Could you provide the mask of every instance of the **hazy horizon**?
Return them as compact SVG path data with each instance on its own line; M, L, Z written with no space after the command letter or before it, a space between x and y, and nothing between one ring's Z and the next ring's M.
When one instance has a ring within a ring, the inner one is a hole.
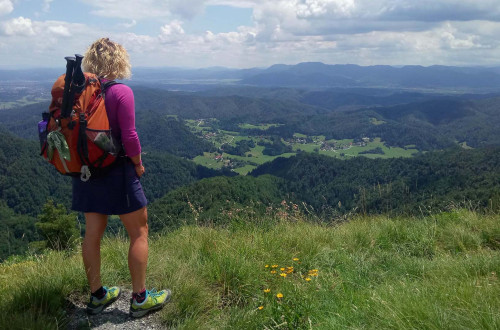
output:
M464 66L454 65L430 64L431 65L408 64L403 65L393 64L385 64L363 65L351 63L329 63L313 61L303 61L305 62L287 63L276 63L265 66L242 67L242 68L233 67L218 65L201 67L177 66L170 66L166 65L162 66L147 66L143 65L139 66L133 66L132 71L135 69L155 69L188 70L204 70L208 69L235 70L239 70L260 69L264 70L276 65L282 65L293 66L305 63L321 63L327 65L350 66L352 65L362 67L387 66L395 68L410 67L422 67L427 68L439 66L448 67L467 68L490 69L500 68L500 64L496 65L462 65ZM0 65L0 70L9 71L36 70L61 70L61 67L65 66L64 58L63 58L60 66L35 66L27 67L23 66L15 67L9 67ZM71 54L66 55L70 56Z

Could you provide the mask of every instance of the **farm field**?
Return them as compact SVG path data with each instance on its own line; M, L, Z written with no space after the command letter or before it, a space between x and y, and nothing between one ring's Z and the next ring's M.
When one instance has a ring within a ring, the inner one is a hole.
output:
M35 97L25 96L15 101L1 102L0 100L0 110L12 109L15 108L43 102L48 100L45 98L39 97Z
M265 135L266 129L280 125L270 123L255 125L243 123L238 125L241 129L252 129L262 131L262 135L254 136L246 135L241 132L218 129L218 122L214 119L200 119L198 120L185 120L186 124L193 133L204 139L208 140L222 150L212 153L206 152L201 156L197 156L192 160L196 163L214 169L219 169L225 166L240 174L245 175L260 165L273 160L278 157L290 157L299 152L317 153L342 159L359 156L370 158L381 158L410 157L419 151L413 146L408 146L404 148L386 146L380 138L369 139L365 137L362 142L351 139L335 140L326 140L324 136L309 136L299 133L295 133L292 139L281 139L281 143L288 148L287 152L275 155L266 154L264 144L272 144L272 138ZM242 142L248 142L253 146L242 154L236 155L224 151L224 146L235 147Z

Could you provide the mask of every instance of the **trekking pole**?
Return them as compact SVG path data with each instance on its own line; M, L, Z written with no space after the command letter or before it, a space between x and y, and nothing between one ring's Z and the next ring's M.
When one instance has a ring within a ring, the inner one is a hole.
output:
M78 74L78 70L81 71L81 61L83 57L81 55L77 57L72 57L73 61L73 69L71 78L70 83L70 89L68 95L68 100L63 109L65 117L70 117L72 112L75 99L75 96L77 89L82 86L77 86L75 83L75 79ZM84 80L83 71L82 73L83 78ZM83 84L81 85L84 85L84 81Z
M83 72L81 68L81 63L84 56L83 56L79 54L75 54L75 58L76 58L72 82L71 86L72 92L74 88L74 94L79 94L84 90L85 86L85 77Z
M71 84L75 62L75 58L73 57L65 57L66 61L67 61L66 70L64 90L63 95L63 99L61 107L61 117L64 118L69 117L70 112L69 114L67 111L69 99L70 86Z

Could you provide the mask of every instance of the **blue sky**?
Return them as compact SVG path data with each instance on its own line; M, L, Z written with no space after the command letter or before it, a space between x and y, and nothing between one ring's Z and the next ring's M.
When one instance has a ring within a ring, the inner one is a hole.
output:
M500 1L496 0L239 0L0 0L0 68L37 67L59 67L63 56L75 53L83 53L90 43L103 35L123 44L129 52L133 66L172 66L195 67L222 66L242 68L268 66L278 63L292 64L307 61L319 61L330 64L349 63L364 65L384 64L397 65L414 64L423 65L500 66Z

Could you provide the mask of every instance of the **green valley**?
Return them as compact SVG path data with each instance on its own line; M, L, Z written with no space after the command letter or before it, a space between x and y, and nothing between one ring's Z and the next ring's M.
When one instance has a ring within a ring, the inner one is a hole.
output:
M299 133L295 133L292 138L279 139L282 144L289 147L285 152L271 155L265 152L265 144L269 144L273 136L266 131L270 128L284 126L283 124L272 123L255 125L246 123L238 124L242 131L229 131L217 128L221 125L218 120L214 118L184 121L188 127L190 131L202 139L210 142L219 150L215 152L206 152L193 158L195 163L214 169L226 167L239 174L245 175L260 165L280 157L289 157L301 152L310 152L343 159L361 155L370 158L410 157L419 151L413 146L408 146L403 148L387 146L380 138L369 138L365 137L360 139L326 140L324 136L309 136ZM236 149L239 154L234 153L235 149L240 145L242 141L250 142L253 146L246 150Z

